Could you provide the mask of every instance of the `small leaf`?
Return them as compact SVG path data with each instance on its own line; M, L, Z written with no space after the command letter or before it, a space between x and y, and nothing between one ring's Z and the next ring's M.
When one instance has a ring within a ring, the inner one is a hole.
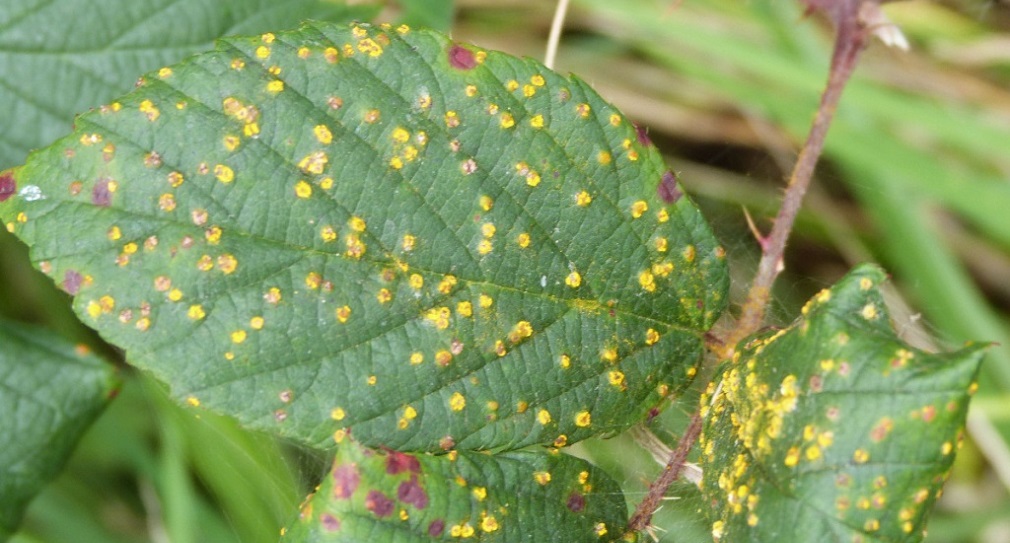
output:
M520 447L536 443L568 444L597 433L622 430L691 381L703 350L702 336L725 307L726 274L723 250L643 133L578 79L561 77L537 63L453 42L434 32L385 27L309 24L298 31L224 40L216 50L146 76L139 90L77 120L76 133L33 155L23 168L0 175L0 213L10 230L30 244L35 262L73 296L77 313L111 342L127 349L128 360L167 381L177 398L236 416L244 423L327 449L335 432L349 426L360 443L406 450Z
M365 449L347 439L340 446L332 470L302 507L298 520L283 539L292 542L433 541L450 539L503 542L539 541L594 542L617 540L625 531L626 507L621 490L615 481L583 460L556 452L515 452L491 455L462 451L439 456L406 454L394 451Z
M715 541L920 541L923 535L926 518L939 494L961 439L969 398L985 346L971 346L951 354L931 354L909 347L894 335L878 285L886 278L882 270L866 264L854 270L831 289L822 291L805 306L802 317L786 329L764 333L749 339L702 400L705 425L701 440L704 494L713 506L713 534Z
M43 330L0 320L0 409L4 414L0 419L0 542L15 531L29 502L61 469L80 437L101 411L116 385L111 366L94 356L57 338Z

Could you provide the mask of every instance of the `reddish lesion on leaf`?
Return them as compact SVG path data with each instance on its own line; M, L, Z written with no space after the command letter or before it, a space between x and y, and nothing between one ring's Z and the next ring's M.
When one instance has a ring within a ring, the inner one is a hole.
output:
M6 201L8 199L17 192L17 183L15 178L13 168L2 172L0 172L0 202Z
M454 68L462 70L470 70L476 67L478 63L474 52L467 48L458 44L453 44L448 51L448 58L450 65Z

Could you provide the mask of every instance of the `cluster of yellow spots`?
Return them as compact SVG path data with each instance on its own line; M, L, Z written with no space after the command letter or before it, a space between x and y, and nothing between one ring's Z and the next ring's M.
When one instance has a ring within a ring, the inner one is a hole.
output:
M540 114L537 114L530 118L530 124L532 128L539 129L545 126L544 116Z
M332 225L324 225L320 230L320 236L323 241L327 243L333 242L338 238L338 234L336 230Z
M525 321L519 321L513 328L508 335L509 341L515 344L532 336L533 332L533 328L529 322L524 320Z
M343 305L335 310L335 314L337 319L340 323L346 323L349 319L351 315L351 308L347 305Z
M139 111L144 114L147 119L151 122L156 121L160 116L160 111L158 108L151 100L145 99L140 103L139 107Z
M611 385L619 388L622 390L626 390L625 377L624 373L618 370L612 370L608 372L608 381Z
M259 133L258 120L260 113L258 109L252 105L245 105L237 99L229 96L223 99L222 106L223 111L226 115L235 119L243 123L243 134L247 137L251 137L255 136Z
M862 317L866 320L874 320L878 317L879 313L877 308L873 303L868 303L861 309L860 313Z
M518 235L516 239L516 243L517 243L519 247L524 249L530 246L531 238L529 233L523 232Z
M581 428L585 428L590 426L592 421L591 413L585 410L584 410L577 413L574 419L575 425Z
M547 425L553 420L549 411L545 409L540 409L537 413L536 418L538 423L542 425Z
M571 271L565 279L565 284L572 288L578 288L582 282L582 278L580 274L576 271Z
M169 193L164 193L159 197L158 204L160 210L164 212L169 212L173 211L176 207L176 202L173 194Z
M500 357L504 357L508 352L504 342L501 340L496 340L494 346L494 351L496 355Z
M322 278L320 274L316 272L311 272L306 275L305 279L305 283L307 287L311 290L318 290L322 282Z
M550 483L552 478L550 473L546 471L538 471L533 474L534 479L539 485L544 486Z
M508 129L514 127L515 123L515 120L512 114L507 112L501 113L499 124L502 129Z
M416 273L412 273L408 279L408 283L411 288L415 290L419 290L423 287L424 283L424 279L422 275Z
M346 249L345 256L357 260L361 259L366 252L367 246L360 238L358 234L354 233L350 233L345 236L345 243Z
M451 396L449 400L449 406L452 411L457 412L461 411L465 408L466 404L466 400L464 396L459 392L454 392Z
M232 332L231 332L229 336L232 343L239 344L243 343L247 338L247 333L243 330L237 330Z
M192 320L201 320L206 317L206 313L202 305L198 304L194 304L189 307L187 311L187 316Z
M440 367L447 367L451 363L453 356L451 352L446 350L440 350L435 353L435 363Z
M408 405L404 407L402 416L398 421L397 425L399 429L406 429L409 425L411 421L417 417L417 413L414 407Z
M298 163L298 166L303 172L317 175L322 174L328 163L328 155L323 151L315 151L303 157Z
M414 250L416 246L416 237L410 234L404 234L401 240L401 247L404 252L410 252Z
M184 175L177 171L172 171L167 176L167 180L172 187L176 188L182 185L184 181Z
M255 316L250 318L249 325L253 330L261 330L265 325L265 319L261 316Z
M655 329L649 328L646 333L645 344L651 346L658 342L661 336Z
M597 537L601 537L605 536L608 532L606 524L602 522L599 522L594 525L594 532Z
M625 139L622 143L622 148L626 150L626 155L629 160L634 162L638 160L639 156L638 152L632 148L632 139Z
M280 289L276 287L270 287L264 295L264 300L268 303L272 305L277 305L281 302L283 298L282 293Z
M648 210L648 204L643 200L638 200L633 203L630 207L630 213L633 219L637 219L643 216Z
M437 329L442 330L446 329L450 326L451 311L448 307L442 306L440 307L432 308L425 312L425 319L434 324Z
M525 178L527 184L531 187L536 187L541 182L541 176L537 171L533 169L524 161L516 162L515 169L520 176Z
M448 274L450 275L445 275L438 285L438 291L443 294L450 294L455 286L457 285L458 280L454 275Z
M472 303L468 301L461 301L457 303L457 313L464 317L471 317L473 313Z
M237 269L238 261L233 255L226 253L221 255L217 259L217 268L224 274L228 275L232 273Z
M479 241L477 245L477 252L481 255L487 255L493 251L493 242L486 238Z
M575 199L576 204L580 207L585 207L589 206L592 202L592 196L588 192L583 190L576 194Z
M638 281L642 289L648 292L654 292L656 289L655 277L651 270L644 270L638 274Z
M575 110L577 115L584 119L589 118L592 110L590 105L587 103L581 103L576 106Z
M217 164L214 168L214 174L216 178L221 182L226 184L231 183L234 179L234 172L229 166L222 164Z
M479 306L484 309L488 309L493 305L494 301L491 296L485 294L481 294L478 300Z
M381 304L387 303L391 301L393 297L391 291L386 288L382 288L377 292L376 297L377 301Z
M87 313L93 318L96 318L103 314L111 313L115 307L115 300L112 296L106 295L96 300L89 301L86 308Z

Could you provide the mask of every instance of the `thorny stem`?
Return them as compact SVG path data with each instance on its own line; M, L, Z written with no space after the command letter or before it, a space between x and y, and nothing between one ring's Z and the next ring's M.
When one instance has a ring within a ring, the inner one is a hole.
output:
M702 421L700 413L696 411L692 416L689 424L681 438L676 449L671 453L669 461L665 467L663 473L652 483L646 496L639 504L630 519L628 527L628 532L637 532L647 529L650 525L653 514L658 508L668 488L680 476L689 453L700 434L702 429Z
M788 237L812 178L816 164L822 152L828 130L845 86L854 71L869 34L858 18L858 7L854 7L848 13L839 14L837 36L828 80L810 131L791 174L782 204L770 235L759 240L762 246L762 255L756 275L743 306L741 315L734 329L724 341L725 349L719 354L724 358L731 357L736 344L747 336L757 331L762 326L774 281L783 268L782 261ZM848 3L857 6L861 2L849 1Z
M811 128L790 177L782 205L770 234L760 240L762 253L757 272L735 328L722 343L708 342L709 347L721 358L731 358L736 344L762 326L773 283L782 269L782 260L787 240L813 176L814 170L823 149L827 133L843 91L857 64L870 32L860 18L860 9L864 3L875 0L842 0L827 2L807 0L809 7L825 9L835 20L837 32L828 80ZM638 532L649 528L652 517L670 486L679 476L690 452L703 430L700 412L696 411L659 478L652 483L646 496L639 505L629 521L628 532Z

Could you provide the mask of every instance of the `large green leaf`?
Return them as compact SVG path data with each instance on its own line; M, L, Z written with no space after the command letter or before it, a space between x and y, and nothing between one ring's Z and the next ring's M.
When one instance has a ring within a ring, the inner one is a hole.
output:
M938 496L961 440L969 397L985 346L971 346L952 354L931 354L914 349L895 336L877 285L886 278L881 269L868 265L857 268L831 289L822 291L803 309L804 316L784 330L766 332L750 339L702 399L706 425L701 439L704 493L713 506L713 537L718 541L749 542L794 541L920 541L927 516Z
M0 411L4 412L0 420L0 541L6 540L17 527L30 500L58 473L80 437L102 409L116 386L111 366L84 350L54 337L46 331L0 320Z
M370 6L349 7L339 2L322 0L146 0L0 0L0 71L5 75L0 82L0 115L7 128L0 133L0 170L23 162L29 150L48 144L69 131L73 114L95 107L130 89L139 75L208 48L220 36L237 33L255 33L293 27L306 18L334 21L347 21L372 17L378 9Z
M493 456L469 451L436 456L367 449L344 439L330 473L302 507L298 520L285 535L285 541L338 542L380 541L422 542L452 539L467 539L484 542L561 541L574 543L608 541L621 537L625 530L627 514L623 494L615 481L583 460L557 452L511 452Z
M32 247L32 258L75 298L76 311L110 341L127 349L129 360L168 381L177 397L237 416L242 422L321 447L333 447L333 433L348 426L360 442L406 450L518 447L534 443L570 443L596 433L623 429L689 382L702 355L702 335L722 311L727 280L722 249L647 137L580 80L554 74L538 63L451 42L441 34L383 27L310 24L295 32L223 40L216 50L146 76L136 92L76 120L77 132L32 155L25 166L0 177L0 218Z

